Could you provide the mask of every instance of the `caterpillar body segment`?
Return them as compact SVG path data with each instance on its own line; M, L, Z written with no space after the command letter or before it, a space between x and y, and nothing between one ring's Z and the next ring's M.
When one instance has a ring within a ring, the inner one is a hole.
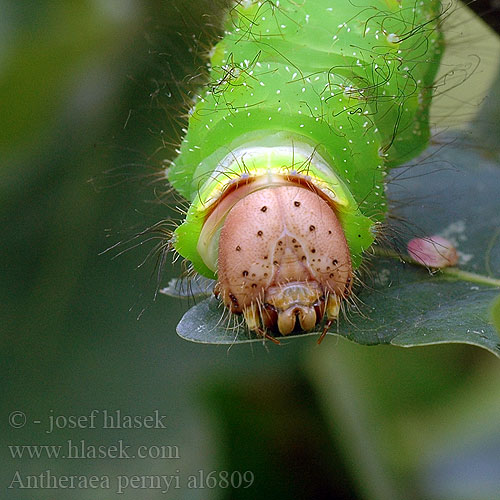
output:
M217 293L232 312L243 315L249 328L263 335L272 330L287 334L295 330L312 330L325 315L328 325L337 317L341 300L350 294L356 269L361 265L364 251L375 241L377 226L385 215L384 178L388 169L414 157L426 147L429 137L428 115L433 83L443 48L440 26L440 1L369 0L334 2L330 0L241 1L228 12L225 37L213 49L210 64L210 81L190 113L189 128L167 177L175 189L191 202L185 221L176 229L173 241L176 251L190 261L198 273L218 280ZM289 203L300 195L302 216Z

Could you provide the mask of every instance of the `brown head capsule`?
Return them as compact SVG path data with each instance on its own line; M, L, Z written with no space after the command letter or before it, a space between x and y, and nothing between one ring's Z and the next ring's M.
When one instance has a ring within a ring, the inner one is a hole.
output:
M234 313L243 313L249 328L268 338L267 330L277 329L283 336L297 329L309 332L326 314L327 324L320 341L339 312L340 300L351 292L352 270L349 250L342 228L331 206L313 191L296 185L287 185L262 189L249 194L235 204L228 214L221 231L218 252L218 290L226 306Z

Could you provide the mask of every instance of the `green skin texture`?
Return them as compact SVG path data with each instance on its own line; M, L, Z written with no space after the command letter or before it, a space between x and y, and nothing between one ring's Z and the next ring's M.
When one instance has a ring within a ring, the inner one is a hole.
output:
M217 277L204 263L196 247L204 219L203 206L211 173L227 154L239 146L281 133L280 142L275 146L289 146L301 142L313 146L332 169L331 177L322 175L323 181L337 183L340 179L351 202L339 215L351 253L353 268L359 267L363 253L375 240L374 224L383 220L386 212L384 177L388 169L408 161L425 149L429 140L429 112L432 90L443 48L442 36L439 28L441 9L440 0L389 0L281 0L278 7L276 1L244 2L228 12L225 37L216 46L211 59L210 82L191 113L188 131L180 147L181 153L167 173L173 187L191 203L185 221L175 231L173 240L175 249L192 263L197 272L211 278Z

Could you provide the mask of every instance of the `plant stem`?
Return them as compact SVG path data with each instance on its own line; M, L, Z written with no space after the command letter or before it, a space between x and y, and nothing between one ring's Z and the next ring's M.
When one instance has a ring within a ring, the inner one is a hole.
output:
M446 268L439 268L440 273L445 277L453 278L459 280L472 282L500 288L500 279L495 278L462 270L455 267L450 267ZM427 267L414 260L408 255L399 254L391 250L381 249L376 248L374 252L376 256L392 258L407 263L421 267Z
M440 271L446 276L448 276L466 281L474 282L476 283L488 285L495 287L500 287L500 279L498 279L478 274L469 272L456 268L445 268Z
M345 463L350 471L358 489L358 495L367 500L397 500L403 498L409 500L413 498L409 491L404 491L388 463L382 436L379 430L380 424L357 378L357 374L346 357L341 345L337 345L332 348L313 351L306 364L306 370L322 404L322 408L331 427L332 434L344 456Z

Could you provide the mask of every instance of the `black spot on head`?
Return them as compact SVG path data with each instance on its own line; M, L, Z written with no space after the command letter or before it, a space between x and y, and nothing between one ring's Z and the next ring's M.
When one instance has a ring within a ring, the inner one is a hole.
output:
M358 233L358 237L361 237L360 233L359 235Z
M316 251L315 248L312 248L311 251L313 253L317 252Z
M332 232L331 229L330 231L329 229L328 234L330 234L331 236Z
M295 207L298 207L302 204L298 201L295 201L294 204Z
M310 225L309 228L310 231L314 231L316 229L314 225Z
M338 263L338 260L336 259L335 258L332 262L332 263L335 267Z
M294 238L292 239L292 243L296 243L297 240Z
M249 274L247 270L244 270L242 274L244 277L248 276L248 274Z
M257 232L257 236L261 237L263 234L263 232L264 231L260 230Z
M240 249L242 248L238 245L239 246L236 246L235 250L238 251L242 250Z
M274 260L276 261L273 261L273 265L278 265L278 261Z
M231 301L234 305L235 307L239 307L239 304L237 298L231 293L229 293L229 297Z
M267 210L267 206L263 206L261 209L262 212L266 212Z
M331 272L329 275L330 278L333 278L334 276L333 272L332 274Z
M280 245L281 247L283 243L280 239L278 242L279 247Z
M262 258L264 259L268 259L268 256L267 255Z
M306 260L306 256L304 254L301 258L302 261L305 261Z
M256 282L255 284L254 282L251 286L252 288L256 288L257 286Z

